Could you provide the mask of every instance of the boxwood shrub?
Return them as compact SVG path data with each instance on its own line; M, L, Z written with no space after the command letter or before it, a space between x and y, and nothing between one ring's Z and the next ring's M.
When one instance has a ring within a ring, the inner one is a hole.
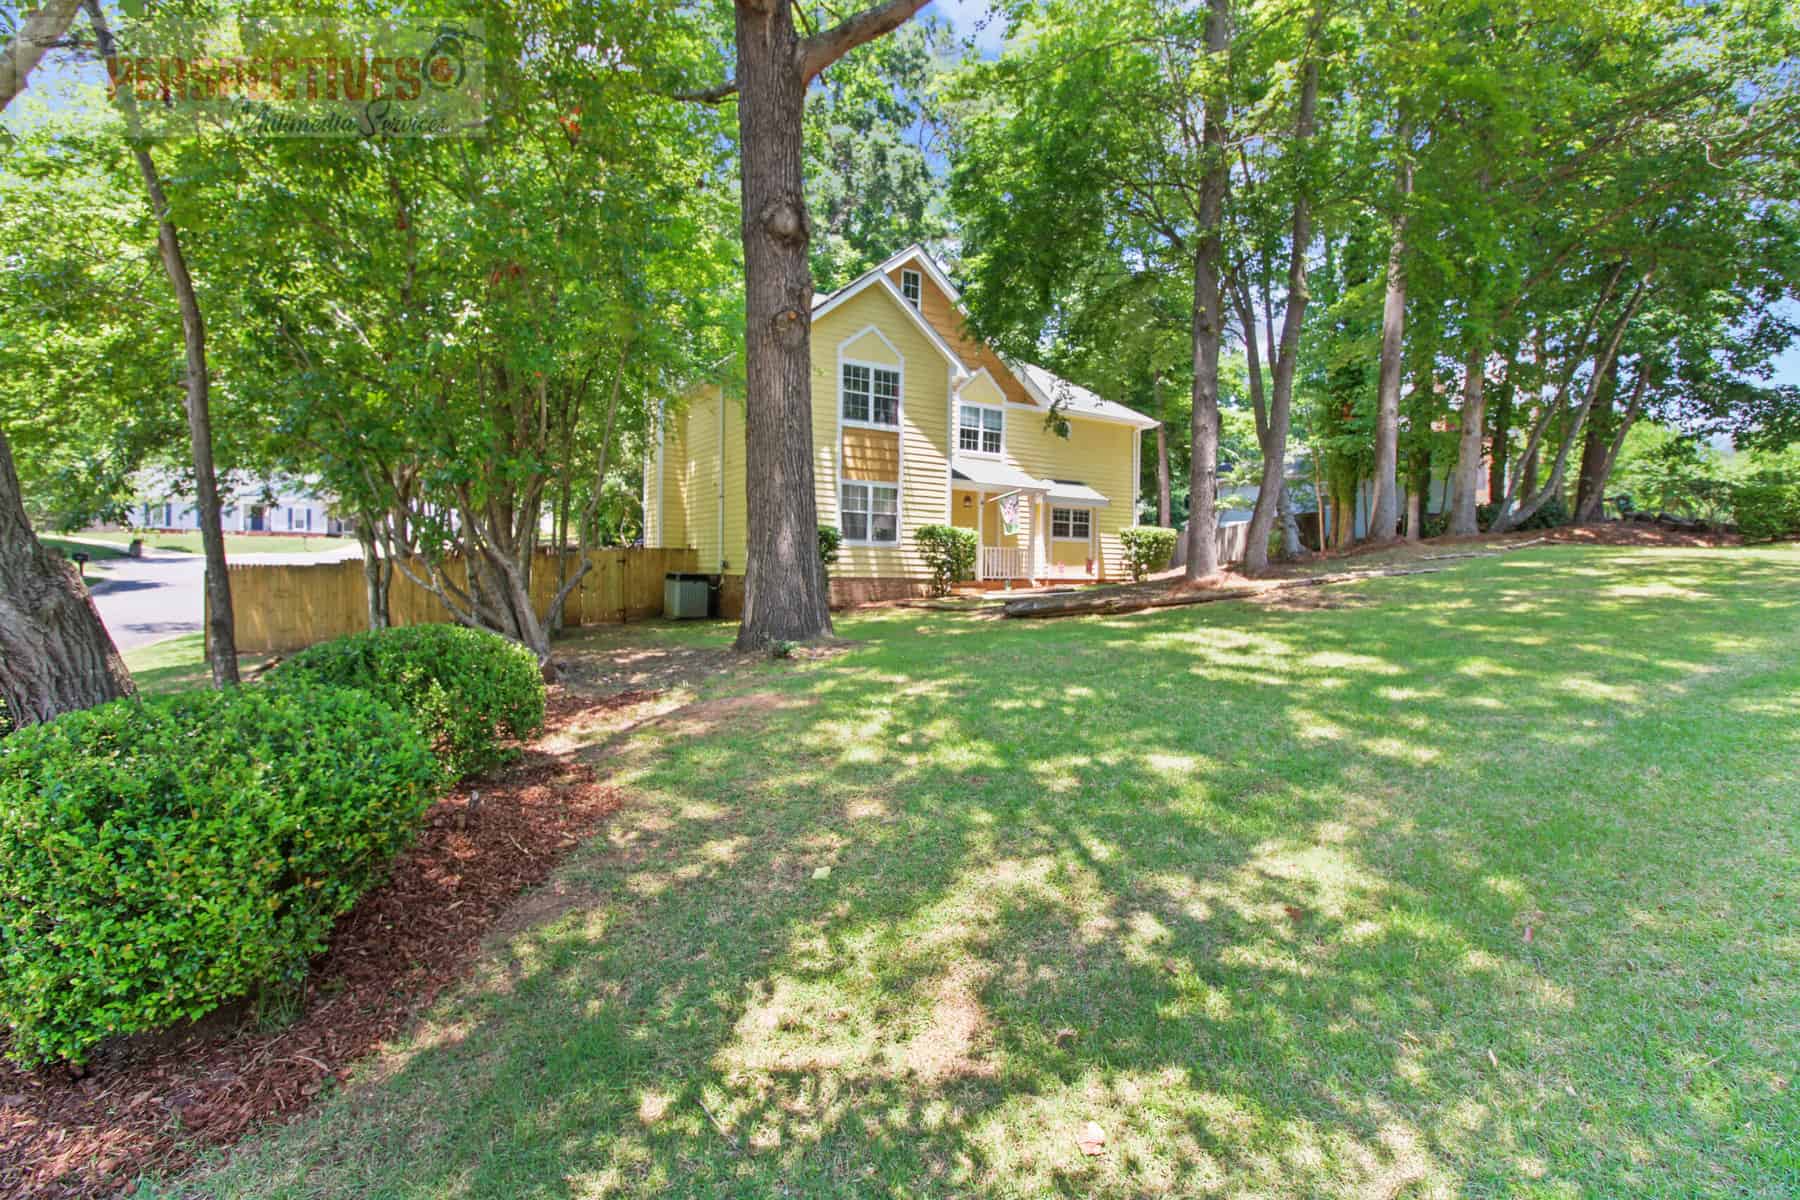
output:
M262 983L292 976L323 946L335 920L372 884L411 837L441 784L442 772L418 730L395 710L363 692L313 687L276 690L248 687L115 702L16 730L0 744L0 1022L11 1029L10 1057L23 1064L84 1060L93 1046L109 1036L155 1029L204 1014Z
M1148 575L1166 569L1172 558L1178 535L1175 529L1155 526L1131 526L1120 532L1127 566L1134 580L1142 580Z
M271 671L267 681L278 688L296 682L320 683L366 691L413 718L452 776L460 778L504 761L510 750L508 742L528 737L543 727L546 688L536 658L525 648L489 632L451 625L421 625L356 633L311 647Z
M1755 542L1800 537L1800 481L1760 478L1736 485L1732 493L1733 513L1740 532L1746 541Z
M915 532L915 540L932 575L931 590L934 596L948 595L956 582L974 578L979 541L974 530L946 525L931 524L922 526Z

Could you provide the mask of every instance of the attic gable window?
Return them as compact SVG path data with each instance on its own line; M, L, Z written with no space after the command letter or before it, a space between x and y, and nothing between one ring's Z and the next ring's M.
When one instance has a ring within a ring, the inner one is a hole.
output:
M870 365L848 362L843 364L841 383L841 416L846 423L897 427L900 391L900 374L896 371Z
M922 278L920 272L909 269L903 269L901 273L901 288L903 296L908 303L917 310L921 308L922 284Z

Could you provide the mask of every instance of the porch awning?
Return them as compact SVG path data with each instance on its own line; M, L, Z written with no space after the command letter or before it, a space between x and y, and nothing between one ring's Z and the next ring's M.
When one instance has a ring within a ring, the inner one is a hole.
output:
M1037 479L1022 471L997 461L958 458L952 461L951 474L953 486L1003 491L1027 491L1042 492L1050 486L1049 481Z
M1101 493L1079 481L1065 480L1052 480L1048 490L1048 499L1050 503L1067 507L1104 507L1109 505L1109 499Z

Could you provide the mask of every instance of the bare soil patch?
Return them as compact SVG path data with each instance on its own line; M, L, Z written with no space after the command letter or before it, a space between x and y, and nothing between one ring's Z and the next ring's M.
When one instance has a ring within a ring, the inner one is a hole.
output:
M446 987L460 979L515 897L545 880L562 857L601 825L620 803L619 793L598 781L593 766L580 755L547 753L543 748L573 728L603 725L647 697L641 689L594 698L559 688L552 693L545 735L515 763L461 785L432 808L416 841L397 861L387 882L368 893L338 925L295 1002L298 1016L280 1029L262 1027L246 1004L165 1034L127 1039L104 1049L80 1080L57 1067L26 1072L0 1062L0 1198L86 1197L118 1193L142 1172L178 1170L207 1148L229 1144L257 1122L294 1113L405 1025Z

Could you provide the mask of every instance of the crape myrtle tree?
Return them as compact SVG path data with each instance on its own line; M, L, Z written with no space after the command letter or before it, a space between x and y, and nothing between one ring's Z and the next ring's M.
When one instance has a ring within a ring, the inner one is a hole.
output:
M133 684L72 563L43 548L25 511L22 489L4 428L0 428L0 695L12 723L30 723L134 693ZM78 5L56 0L9 29L9 39L0 45L0 112L15 99L47 49L65 34Z
M732 264L723 196L724 151L711 110L672 105L642 85L643 62L692 50L683 29L636 5L525 10L489 33L488 83L494 96L480 139L368 141L296 148L282 142L245 147L222 167L216 193L233 197L239 238L267 264L244 294L233 354L254 368L251 402L274 431L267 456L316 473L354 516L363 542L370 625L384 625L396 574L431 592L453 619L521 641L553 672L550 642L604 532L620 463L636 458L648 433L649 400L718 348ZM537 572L555 570L548 613L539 613Z
M747 528L744 610L737 640L740 649L763 649L784 642L813 640L831 634L826 582L817 547L817 516L812 469L810 324L813 289L808 250L812 232L803 177L805 101L811 82L846 53L899 27L924 6L926 0L887 0L803 35L796 16L812 24L810 14L783 0L735 0L732 78L678 93L681 99L712 103L736 97L745 291L745 368Z

